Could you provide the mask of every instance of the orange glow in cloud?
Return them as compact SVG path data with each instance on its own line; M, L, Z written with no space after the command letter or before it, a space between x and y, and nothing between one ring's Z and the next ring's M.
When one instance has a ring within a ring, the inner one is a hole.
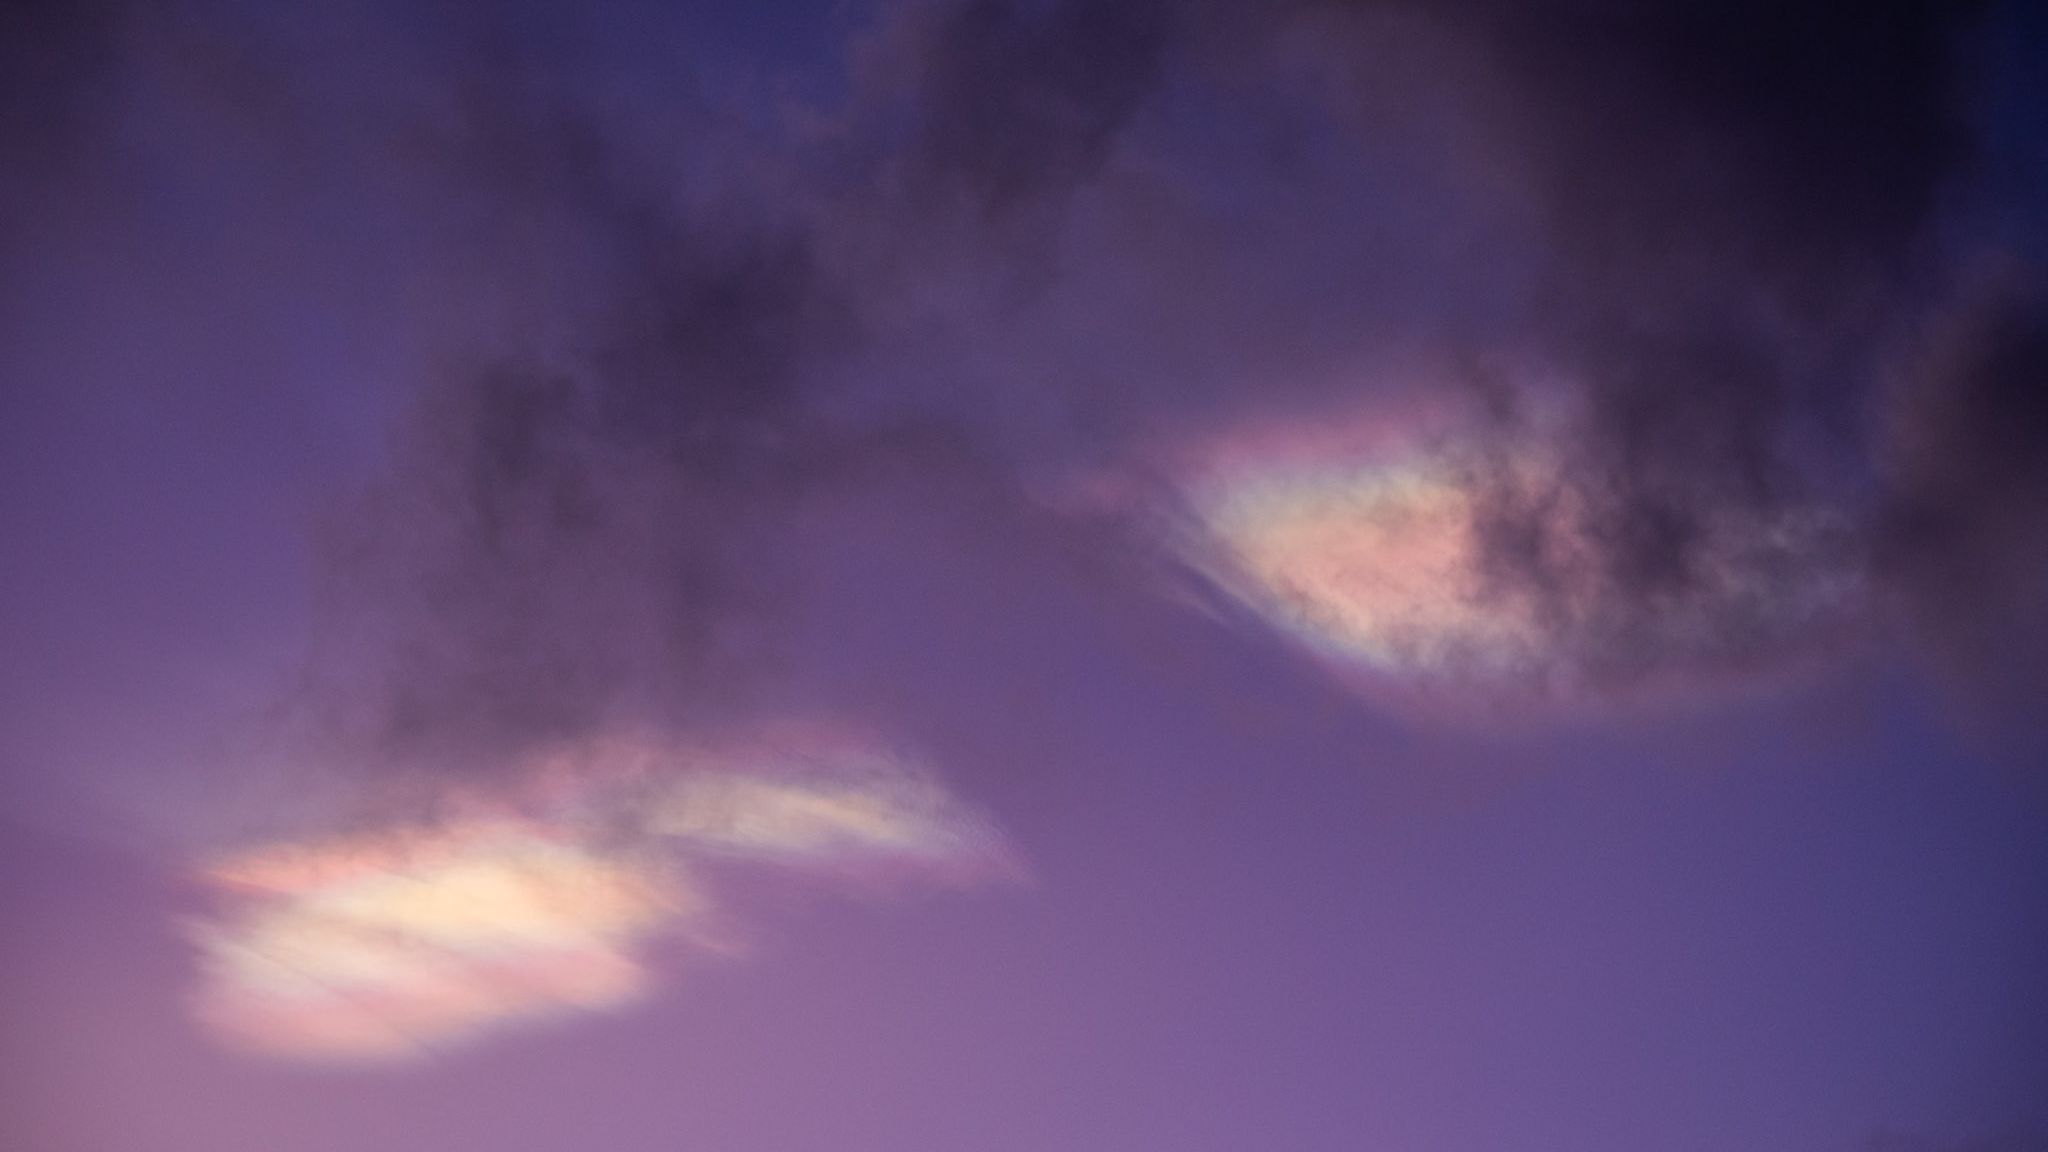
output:
M606 740L537 757L520 804L370 832L263 845L227 856L201 871L218 909L191 931L202 958L196 1016L223 1040L256 1052L307 1059L386 1061L418 1058L509 1026L631 1004L653 983L643 952L659 936L714 946L722 913L690 862L710 857L830 876L870 865L945 881L985 874L1008 859L993 828L908 766L860 745L832 746L812 732L805 741L771 740L748 745L769 770L721 761L705 749Z

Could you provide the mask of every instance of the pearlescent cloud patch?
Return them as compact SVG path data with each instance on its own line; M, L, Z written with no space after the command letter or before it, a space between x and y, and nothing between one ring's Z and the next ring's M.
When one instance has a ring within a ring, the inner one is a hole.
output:
M1499 667L1532 659L1544 638L1526 607L1491 592L1481 585L1473 494L1446 466L1426 458L1395 458L1336 461L1283 461L1211 482L1200 495L1200 514L1231 562L1226 580L1271 619L1323 651L1389 671L1434 669L1452 663Z
M473 787L430 814L370 829L257 844L224 854L200 869L213 909L190 927L201 958L193 1005L200 1023L232 1046L277 1057L378 1062L421 1058L510 1028L579 1013L619 1009L646 995L656 979L647 951L663 939L725 952L732 924L745 913L720 902L705 863L824 880L879 874L897 883L969 884L1011 871L1011 856L993 825L952 798L927 772L884 751L827 729L792 728L738 742L700 746L635 739L597 740L536 755L502 795L480 796Z
M1252 430L1222 437L1181 468L1182 486L1197 529L1184 551L1190 562L1242 603L1342 673L1398 690L1457 687L1497 705L1512 699L1586 702L1702 682L1725 670L1754 670L1853 616L1862 594L1841 517L1819 507L1798 505L1703 512L1683 506L1650 523L1618 504L1599 469L1572 458L1570 425L1493 439L1416 418L1332 420L1327 426Z

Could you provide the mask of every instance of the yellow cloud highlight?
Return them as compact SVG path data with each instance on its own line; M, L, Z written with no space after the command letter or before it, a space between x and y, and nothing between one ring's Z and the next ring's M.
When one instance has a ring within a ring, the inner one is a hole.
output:
M253 1049L294 1055L373 1059L416 1056L483 1028L575 1010L616 1007L640 994L646 979L632 951L641 941L702 911L707 904L674 870L628 854L609 856L528 821L495 819L262 849L221 862L205 878L231 897L224 916L197 929L205 979L196 1003L200 1018L224 1036Z
M468 814L354 834L262 845L226 856L201 872L219 907L192 930L202 965L194 1006L200 1021L226 1041L265 1054L310 1059L392 1061L428 1055L512 1025L629 1005L652 985L645 946L660 935L713 945L723 915L690 862L701 857L833 876L872 865L938 879L978 875L1008 860L997 832L922 773L872 749L810 731L725 749L606 739L539 754L492 810L482 811L473 786L462 795Z

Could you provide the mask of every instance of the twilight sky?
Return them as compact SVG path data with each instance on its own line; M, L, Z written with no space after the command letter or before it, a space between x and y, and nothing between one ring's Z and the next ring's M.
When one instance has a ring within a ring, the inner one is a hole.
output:
M0 0L0 1149L28 1152L800 1152L2042 1152L2048 1145L2048 18L2016 0L1346 0L946 0L263 4L254 0Z

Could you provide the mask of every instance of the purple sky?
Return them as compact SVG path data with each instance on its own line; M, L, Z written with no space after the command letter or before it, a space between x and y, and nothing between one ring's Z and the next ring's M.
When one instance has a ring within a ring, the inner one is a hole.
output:
M2048 29L2025 3L1882 2L1850 20L1817 1L1405 0L507 5L11 0L0 11L0 1118L8 1152L1347 1150L1398 1152L2039 1152L2048 1139L2048 333ZM399 1028L400 1048L342 1060L310 1038L365 1023ZM362 870L237 888L253 860ZM576 999L589 963L645 983L614 1003ZM600 924L610 884L664 894Z

